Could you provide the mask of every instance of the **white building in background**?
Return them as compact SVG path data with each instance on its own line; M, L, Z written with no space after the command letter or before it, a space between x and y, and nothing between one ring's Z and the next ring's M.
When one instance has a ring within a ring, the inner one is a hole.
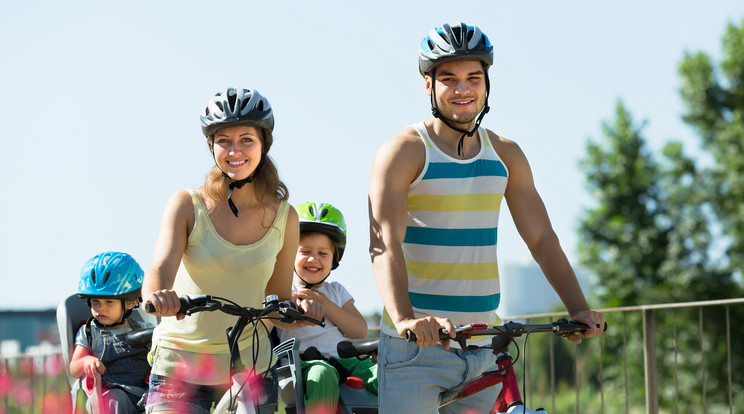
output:
M500 305L497 312L500 317L552 312L556 306L562 306L560 299L546 279L538 265L534 261L527 264L513 263L505 263L499 265L501 296ZM583 291L591 304L590 296L591 278L589 274L581 269L574 267L576 274Z

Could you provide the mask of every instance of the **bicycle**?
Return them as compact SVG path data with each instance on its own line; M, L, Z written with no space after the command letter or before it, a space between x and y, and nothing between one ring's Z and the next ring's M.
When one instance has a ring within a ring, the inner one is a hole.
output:
M263 407L261 407L256 396L252 395L250 387L251 380L258 377L253 367L247 373L241 361L238 341L244 330L249 324L253 325L256 331L263 320L276 320L286 323L292 323L298 321L305 321L321 326L325 326L324 322L305 316L293 301L279 301L277 295L268 295L265 300L263 308L243 307L227 299L208 295L185 295L180 297L181 307L179 312L188 316L198 312L212 312L218 310L237 317L235 324L226 330L230 357L231 385L222 397L213 412L217 414L259 414L277 411L276 395L272 395L269 399L275 398ZM145 305L145 310L151 313L155 311L153 304L148 301ZM258 349L258 337L254 335L254 349ZM272 391L276 390L276 379L272 378ZM271 371L270 369L261 380L266 380ZM273 365L270 359L269 366ZM256 356L254 355L254 366Z
M546 409L540 408L533 410L528 408L524 405L515 373L512 368L516 360L508 353L508 348L515 338L535 332L549 332L561 336L566 336L572 333L585 331L589 326L563 318L548 324L524 324L516 322L509 322L499 326L490 326L486 324L471 324L456 327L456 336L453 340L444 328L440 333L440 339L448 339L456 341L462 349L491 349L496 358L497 369L485 372L478 377L466 382L458 392L453 397L445 397L440 403L440 408L490 387L502 383L502 388L491 410L492 414L514 413L531 414L547 414ZM363 358L377 355L378 340L341 341L337 346L339 356L346 358L353 357ZM474 336L492 336L491 346L481 346L467 345L467 340ZM406 337L407 342L415 342L416 338L413 332L408 331ZM607 329L606 322L603 330Z

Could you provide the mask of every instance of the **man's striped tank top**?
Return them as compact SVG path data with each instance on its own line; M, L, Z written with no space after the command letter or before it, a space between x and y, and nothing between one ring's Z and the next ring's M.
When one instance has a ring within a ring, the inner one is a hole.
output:
M499 304L500 294L497 254L497 235L500 206L507 184L508 170L492 146L485 127L479 128L478 135L481 145L479 153L471 159L461 160L448 156L436 146L429 136L423 122L414 125L425 145L426 157L422 172L409 187L407 225L405 238L402 246L408 274L408 290L415 317L433 316L450 318L454 324L479 323L492 323L498 319L495 312ZM382 329L388 335L399 337L388 314L384 311Z

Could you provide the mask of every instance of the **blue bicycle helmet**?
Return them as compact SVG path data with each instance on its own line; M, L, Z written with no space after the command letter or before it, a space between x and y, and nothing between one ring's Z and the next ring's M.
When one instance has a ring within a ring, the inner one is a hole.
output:
M78 296L84 298L100 298L130 300L141 300L141 290L144 273L142 269L132 256L126 253L116 252L105 252L95 256L86 262L82 269L78 289Z

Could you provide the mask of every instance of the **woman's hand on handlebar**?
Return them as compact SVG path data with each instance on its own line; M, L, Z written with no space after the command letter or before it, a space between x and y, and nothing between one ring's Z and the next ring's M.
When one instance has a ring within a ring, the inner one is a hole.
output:
M408 331L414 332L416 339L416 345L421 346L434 346L441 342L444 349L449 349L449 339L440 339L440 330L445 329L451 338L455 338L456 331L454 326L450 320L446 318L428 317L419 319L406 319L395 324L399 334L405 338Z
M605 327L605 319L602 313L589 310L585 310L571 316L574 321L584 323L591 328L581 333L581 335L587 338L601 335L604 331ZM567 335L567 339L568 339L575 343L579 344L583 341L580 336L574 333Z
M155 307L155 311L150 313L159 316L176 316L178 320L182 320L186 315L179 312L181 305L178 294L173 290L162 289L154 292L143 301L146 303L151 303Z

